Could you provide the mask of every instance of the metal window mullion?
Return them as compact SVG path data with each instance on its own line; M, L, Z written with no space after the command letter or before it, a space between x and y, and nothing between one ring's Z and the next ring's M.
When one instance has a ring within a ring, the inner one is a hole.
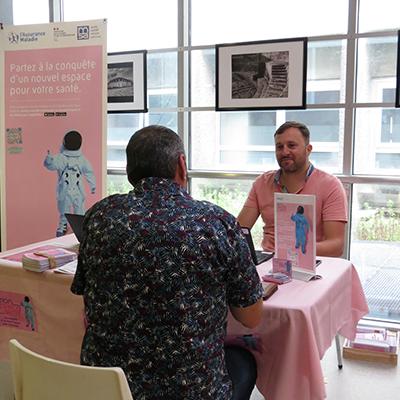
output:
M343 166L342 170L344 175L353 176L354 145L355 111L356 67L356 39L358 16L358 8L359 0L349 0L348 23L347 55L346 62L346 85L344 127L343 154ZM343 258L350 259L350 251L351 231L353 192L353 184L347 181L346 186L349 205L348 212L348 222L346 227L345 244Z
M64 5L63 4L63 0L49 0L49 22L63 22L64 20L63 14L64 14L63 9Z
M186 108L188 104L188 100L189 92L188 53L185 49L189 42L189 7L188 0L177 0L178 12L178 47L177 58L178 56L177 65L177 98L178 105L177 116L177 132L184 142L186 154L189 154L188 122L188 118Z

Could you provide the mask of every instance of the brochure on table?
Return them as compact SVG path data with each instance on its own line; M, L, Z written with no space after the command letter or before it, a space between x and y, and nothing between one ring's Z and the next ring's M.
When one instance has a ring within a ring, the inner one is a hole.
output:
M315 216L315 196L311 195L307 195L280 193L274 193L274 200L275 232L275 255L277 258L290 261L292 266L292 278L308 281L316 276L316 239Z

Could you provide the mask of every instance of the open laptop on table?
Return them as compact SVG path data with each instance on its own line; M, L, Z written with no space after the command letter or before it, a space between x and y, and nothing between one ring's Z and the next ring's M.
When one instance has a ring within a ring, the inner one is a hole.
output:
M274 252L265 252L261 250L257 250L255 249L251 234L250 229L246 227L241 227L242 232L244 236L246 239L253 261L256 265L258 265L268 260L274 256Z

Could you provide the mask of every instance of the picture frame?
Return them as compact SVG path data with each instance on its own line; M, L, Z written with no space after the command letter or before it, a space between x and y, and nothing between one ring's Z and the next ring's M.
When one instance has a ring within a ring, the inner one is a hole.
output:
M284 109L306 109L307 53L307 37L298 38L216 45L216 111Z
M147 112L147 50L140 51L118 52L108 53L107 58L107 113L130 113Z
M395 107L398 108L400 107L400 29L398 32L397 52L397 64L396 83L396 90L395 103Z

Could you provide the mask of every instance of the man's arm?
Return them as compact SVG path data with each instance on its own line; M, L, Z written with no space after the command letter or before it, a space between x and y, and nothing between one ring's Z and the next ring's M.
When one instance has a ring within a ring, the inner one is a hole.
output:
M257 220L259 216L260 213L259 213L258 209L252 207L244 206L239 214L237 218L239 222L239 224L243 227L247 227L251 229Z
M259 301L250 306L241 308L236 307L229 305L231 313L236 320L246 327L251 328L256 327L259 323L261 319L263 308L263 300L262 297Z
M323 224L324 235L325 239L321 242L317 242L316 247L316 252L317 256L339 257L343 254L345 241L345 229L346 223L338 221L324 221Z

